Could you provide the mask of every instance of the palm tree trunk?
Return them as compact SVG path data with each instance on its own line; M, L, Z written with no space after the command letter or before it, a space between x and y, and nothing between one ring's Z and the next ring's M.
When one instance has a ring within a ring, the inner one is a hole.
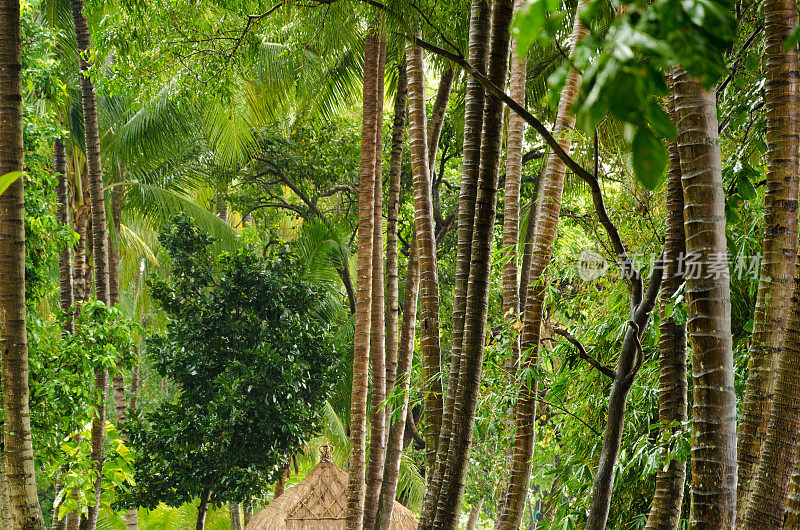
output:
M112 190L112 197L111 214L114 227L114 234L109 233L108 241L109 259L109 293L111 306L118 305L120 301L120 273L119 269L120 255L119 244L120 240L121 216L124 199L124 187L118 184ZM118 370L114 376L112 382L115 407L115 418L118 423L124 422L127 408L123 374ZM124 167L121 171L121 184L125 181Z
M57 222L64 226L70 226L69 213L70 206L68 177L66 166L66 153L63 139L55 139L54 144L54 171L57 177ZM65 332L70 333L74 332L74 325L68 313L73 304L73 280L71 254L68 244L59 254L60 305L65 315Z
M427 469L433 469L436 456L436 445L441 424L442 402L441 380L438 376L440 364L439 321L439 291L431 192L431 185L428 156L422 50L409 42L406 49L409 99L409 137L412 166L415 214L415 227L421 282L420 296L421 302L421 320L420 343L422 354L424 404L426 419L425 440Z
M375 30L372 26L365 37L365 51L363 85L363 114L361 144L357 267L356 288L356 307L354 341L354 360L351 402L350 437L351 443L346 528L356 530L362 528L363 522L365 494L366 403L368 382L371 321L374 211L375 161L377 73L379 58L379 42Z
M400 307L398 265L398 224L400 201L400 187L403 147L403 138L406 121L407 81L405 62L398 65L398 84L395 99L389 174L389 185L387 201L386 269L386 305L388 309L386 320L385 348L386 352L386 393L391 393L394 387L398 360L398 338Z
M83 105L89 186L92 228L92 237L96 296L99 301L109 304L108 255L103 178L100 156L100 146L97 119L97 107L94 87L89 74L90 63L86 60L91 54L90 34L87 21L83 13L84 4L83 0L70 0L75 27L77 41L80 52L81 85Z
M2 347L2 387L4 420L3 431L4 453L13 527L23 529L45 529L37 492L29 411L29 374L26 323L25 275L24 178L17 178L0 197L0 315L0 343ZM23 171L23 129L22 119L20 9L19 0L0 0L0 175Z
M674 433L679 429L671 426L676 422L685 422L687 418L686 325L678 324L667 310L672 298L684 280L684 274L678 262L685 256L685 242L683 208L683 191L681 181L680 159L676 142L670 142L669 147L669 166L667 180L666 210L667 214L664 250L664 272L661 289L661 316L659 350L659 421L665 434ZM654 497L646 526L647 530L676 530L679 524L686 474L686 463L672 458L667 467L658 469ZM662 456L666 458L672 448L668 445L662 449ZM667 105L674 122L674 111L671 99Z
M393 393L398 375L401 379L400 385L403 390L403 399L407 401L408 369L410 362L407 357L409 351L413 356L413 337L409 343L409 332L405 322L413 314L411 333L415 322L419 276L414 245L410 252L406 278L404 312L404 324L402 332L398 337L400 311L398 261L398 227L403 141L406 121L407 81L405 62L401 62L398 68L398 82L395 99L389 174L389 189L387 201L387 241L386 246L387 272L386 303L388 310L386 321L386 395ZM375 528L388 530L397 485L407 403L400 410L401 418L393 424L390 420L392 409L387 406L387 440L383 475L376 516ZM411 298L410 290L414 286L413 309L408 308ZM401 348L403 353L398 366L398 352ZM412 265L416 273L412 276Z
M503 257L504 263L502 273L502 306L505 321L512 323L519 318L519 296L517 250L519 241L520 190L522 171L522 157L525 121L517 114L511 111L508 120L506 166L506 176L504 194ZM516 39L512 40L511 67L509 78L509 88L510 96L523 105L525 104L526 67L527 61L525 56L519 56L516 49ZM519 354L519 343L517 339L512 345L512 355L509 366L515 372ZM515 0L514 8L516 13L524 5L524 0Z
M376 75L375 110L376 123L375 132L374 190L372 276L372 293L370 351L372 370L370 450L367 474L363 524L364 528L373 528L375 521L382 482L386 445L386 412L383 408L386 392L385 322L383 228L382 222L383 200L382 159L382 135L385 65L386 42L385 33L380 31L378 46L378 63Z
M124 184L127 178L124 164L120 169L120 183L113 188L111 212L114 226L114 234L109 234L108 240L109 258L109 289L111 306L118 305L120 301L120 276L119 265L120 261L121 221L122 210L124 203L125 191ZM117 369L112 380L113 395L115 407L115 418L118 425L125 422L127 411L127 403L123 373ZM127 509L125 516L127 530L138 530L138 511L136 507ZM122 439L127 442L127 436L123 434Z
M0 447L0 527L5 528L12 528L12 517L6 470L5 456Z
M400 386L399 393L402 398L397 420L391 425L387 444L383 483L380 497L376 528L380 530L389 530L396 492L407 417L412 360L413 356L420 277L419 262L417 258L416 238L414 238L409 255L405 284L403 306L403 318L399 346L399 361L397 369L397 381Z
M789 486L788 495L787 506L785 514L785 521L783 526L784 530L800 530L800 450L797 449Z
M518 311L522 314L526 305L526 299L530 273L530 266L533 250L533 237L535 230L541 195L541 189L542 177L546 166L542 166L536 179L532 196L529 206L528 214L525 231L525 241L521 261L519 284L519 307Z
M521 372L528 372L537 364L545 288L546 271L551 259L556 236L566 169L564 162L554 154L550 154L541 184L542 193L537 215L535 231L533 235L531 257L520 347L522 351L531 351L520 368ZM496 525L497 529L519 528L524 510L526 496L530 481L531 465L535 436L534 424L536 411L537 380L530 377L532 385L522 384L516 405L514 452L505 502ZM569 133L574 127L575 119L569 110L577 95L581 77L579 72L571 70L561 92L554 130L554 135L567 153L571 146ZM577 15L584 3L579 1L574 20L569 53L574 51L576 44L587 32Z
M795 462L797 451L797 434L800 429L800 261L796 265L793 297L784 346L779 359L774 407L766 437L755 483L744 520L747 528L772 529L780 530L783 526L790 476L793 466L787 466L787 462Z
M714 90L706 91L679 68L672 81L677 117L678 144L683 178L686 254L694 256L703 264L697 278L687 275L685 288L688 305L688 332L693 358L693 382L692 491L689 525L698 529L728 529L734 527L736 514L736 409L733 385L734 375L730 326L730 295L728 274L710 274L709 265L726 255L725 219L715 95Z
M86 190L77 160L73 157L72 163L75 192L73 199L73 228L78 235L78 239L73 250L73 286L74 290L73 299L75 303L88 301L90 289L89 282L89 268L87 256L88 252L87 244L89 215L88 211Z
M743 521L768 424L776 380L776 369L788 316L792 286L793 264L797 251L798 219L798 136L800 132L800 85L797 46L786 52L783 44L797 24L797 4L788 0L768 0L764 2L765 32L765 103L767 126L767 162L763 254L756 305L746 387L743 404L738 444L739 468L737 494L737 516Z
M455 75L455 71L453 67L448 65L442 73L434 102L431 111L430 119L428 123L427 136L429 171L432 179L436 163L436 155L443 125L447 106L450 96Z
M518 271L517 255L519 239L520 191L522 168L522 156L524 129L524 122L518 114L511 112L508 118L506 166L506 173L504 191L503 255L502 282L502 302L503 318L506 326L511 329L520 317ZM516 40L512 38L511 51L511 65L509 77L509 91L512 98L525 106L526 64L526 56L519 57L516 48ZM510 346L512 352L505 360L506 369L512 376L516 374L520 350L519 338L515 337ZM497 513L503 513L507 491L503 491L498 502ZM506 460L509 468L514 454L509 448L506 452ZM524 0L515 0L514 6L515 14L524 4Z
M429 481L420 518L420 528L426 528L433 522L449 450L452 416L459 377L468 281L469 275L481 142L481 134L485 96L483 87L471 77L467 79L465 100L464 131L462 173L458 204L458 237L452 321L452 339L447 393L444 403L439 440L437 446L436 463ZM485 71L490 11L487 0L472 0L471 6L469 48L469 61L481 72Z
M438 527L449 529L457 527L460 512L469 458L483 359L488 309L489 277L498 180L497 168L499 164L502 135L502 102L494 96L487 95L484 104L477 192L475 204L471 260L467 294L457 392L454 403L453 420L447 463L438 497L436 515L433 523ZM510 35L509 28L513 12L513 0L494 0L493 5L487 77L498 86L504 86L507 72Z
M87 161L89 180L89 191L91 198L92 242L96 298L108 305L110 304L108 273L108 257L106 219L99 135L98 129L96 96L89 71L90 65L88 61L91 54L90 36L88 24L83 12L84 4L83 0L70 0L80 58L81 82ZM81 522L81 529L93 530L96 526L101 490L104 453L104 445L108 375L106 370L98 370L95 376L95 389L98 403L92 422L92 458L98 477L95 482L95 504L89 507L87 517Z

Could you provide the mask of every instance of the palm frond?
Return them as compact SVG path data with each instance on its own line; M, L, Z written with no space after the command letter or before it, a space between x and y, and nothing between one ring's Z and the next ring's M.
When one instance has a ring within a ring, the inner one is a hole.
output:
M181 192L135 181L126 183L126 209L134 209L144 215L155 226L165 226L169 224L174 216L182 213L194 219L196 223L218 241L218 249L233 250L238 247L238 238L235 230L211 212L199 206L191 196Z

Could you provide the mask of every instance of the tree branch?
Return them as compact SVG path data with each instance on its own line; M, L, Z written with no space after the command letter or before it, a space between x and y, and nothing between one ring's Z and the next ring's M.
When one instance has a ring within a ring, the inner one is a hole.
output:
M583 344L579 341L565 329L559 328L554 328L553 332L563 337L574 346L578 351L579 357L586 361L601 373L613 380L616 378L616 374L614 370L609 367L602 364L593 357L588 354Z

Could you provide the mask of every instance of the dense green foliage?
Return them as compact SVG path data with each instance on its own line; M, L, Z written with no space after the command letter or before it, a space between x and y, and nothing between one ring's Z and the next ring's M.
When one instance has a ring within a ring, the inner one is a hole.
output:
M174 400L163 402L155 411L131 420L126 429L135 452L136 486L133 498L138 505L153 509L161 502L176 507L209 489L212 501L242 501L262 493L291 454L296 453L319 426L323 406L340 360L331 340L331 328L315 310L322 295L299 277L296 259L284 251L273 252L266 260L251 248L213 258L210 252L211 239L186 218L179 218L159 237L172 261L168 279L153 278L152 295L168 315L165 335L148 338L147 349L157 372L177 383L179 390Z

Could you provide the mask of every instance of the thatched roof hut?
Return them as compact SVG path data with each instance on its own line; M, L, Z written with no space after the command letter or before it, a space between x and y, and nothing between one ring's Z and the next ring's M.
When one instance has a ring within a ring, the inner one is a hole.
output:
M254 516L245 530L344 530L347 507L347 496L348 474L332 462L323 460L301 481L289 489ZM411 511L395 500L390 530L416 530L418 523Z

